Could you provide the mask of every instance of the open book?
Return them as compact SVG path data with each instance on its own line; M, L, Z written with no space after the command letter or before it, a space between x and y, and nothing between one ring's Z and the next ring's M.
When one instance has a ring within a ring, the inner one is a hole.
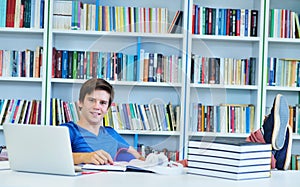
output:
M184 173L184 169L182 165L180 163L172 162L166 162L162 164L152 164L148 162L139 160L138 159L134 159L129 162L116 162L115 161L113 165L100 165L86 164L82 166L83 171L84 170L97 170L118 171L137 171L150 172L165 175L179 175Z

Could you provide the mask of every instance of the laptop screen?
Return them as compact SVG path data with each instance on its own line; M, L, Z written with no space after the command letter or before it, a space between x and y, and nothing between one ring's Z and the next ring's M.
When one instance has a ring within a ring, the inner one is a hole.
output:
M66 127L55 126L33 125L5 124L3 125L5 140L6 144L8 153L8 157L11 169L17 171L21 171L43 173L55 174L62 175L77 175L74 168L74 164L72 154L69 132Z

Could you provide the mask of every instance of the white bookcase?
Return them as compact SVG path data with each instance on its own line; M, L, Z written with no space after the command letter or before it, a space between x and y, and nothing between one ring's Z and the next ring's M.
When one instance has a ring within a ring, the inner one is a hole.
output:
M48 62L52 62L52 48L54 47L58 50L112 52L122 52L125 54L137 54L139 47L147 52L153 53L157 52L166 55L171 55L175 54L182 57L183 67L182 71L185 72L186 46L186 32L177 34L159 33L127 32L103 31L65 30L55 29L51 26L53 22L52 16L50 16L49 25L49 41ZM119 130L119 133L123 135L131 144L138 142L142 144L151 146L159 150L167 148L171 151L180 150L182 139L181 133L183 130L183 115L185 92L185 75L183 72L180 83L164 83L135 81L108 81L115 87L115 97L114 102L119 103L156 104L166 104L170 101L173 105L179 105L181 108L181 119L180 126L182 130L172 132L168 131L145 131ZM65 101L77 101L80 87L85 80L79 79L64 79L51 77L51 63L48 63L48 75L47 82L48 86L47 93L47 113L49 113L50 105L50 98L59 98ZM184 25L187 20L187 2L177 0L171 3L167 0L157 1L144 1L100 1L100 5L113 6L140 7L163 8L168 8L168 22L170 24L177 10L184 10ZM53 1L50 5L50 15L53 15L53 6L57 1ZM90 3L95 4L95 1L81 1L84 3ZM50 117L48 114L45 121L50 122Z
M34 100L41 100L41 123L44 124L46 115L45 110L46 93L47 89L46 84L46 68L44 68L48 59L43 58L42 64L41 77L37 78L27 77L20 77L4 76L0 77L0 87L1 91L0 96L1 99L11 99ZM46 12L44 15L44 29L36 27L27 28L9 27L0 27L0 50L17 51L24 51L28 49L34 51L39 46L43 47L44 51L47 49L47 31L46 27L48 24L48 15ZM0 144L2 145L5 143L2 128L0 125ZM45 1L44 8L48 11L48 1ZM2 63L8 63L7 61Z
M267 0L266 3L266 17L265 15L266 29L265 45L264 66L264 72L267 72L267 58L270 57L290 59L295 59L300 60L300 55L298 49L300 46L300 42L299 38L295 39L296 38L271 37L268 35L270 27L269 28L270 20L269 22L270 12L271 9L278 9L282 10L283 9L290 10L297 13L299 16L300 10L300 2L296 0L289 0L284 2L277 0ZM262 111L263 116L266 113L268 108L272 107L274 96L279 93L282 94L287 98L289 105L294 106L300 103L300 87L275 86L268 86L267 83L268 81L266 76L264 76L263 84L262 97L263 102L262 103L262 109L267 109ZM293 152L300 153L298 144L299 140L299 134L294 134L293 138L295 146L293 146ZM298 146L298 148L295 147Z
M248 134L240 133L227 133L205 132L199 132L191 131L191 127L187 126L194 125L191 121L194 115L193 114L192 103L201 103L205 105L236 104L251 104L255 106L255 112L254 129L259 128L261 123L260 115L261 111L261 90L262 68L260 65L263 60L263 34L264 12L264 1L257 0L245 1L237 1L235 0L223 1L193 0L195 1L190 1L189 10L193 10L193 5L195 4L201 7L206 7L220 9L253 9L258 10L258 20L257 35L256 37L244 36L229 36L217 34L213 35L197 34L193 34L192 11L190 11L188 43L189 58L187 68L188 77L191 77L191 64L192 58L191 54L207 57L228 58L242 59L252 57L256 57L255 80L255 85L217 84L204 84L192 83L192 81L187 81L187 94L186 103L188 103L186 109L186 129L185 142L186 144L189 138L200 138L206 136L220 136L238 138L245 138Z
M106 0L100 1L100 5L135 7L167 8L169 16L168 23L171 22L177 10L183 10L183 32L174 34L131 32L87 31L81 30L62 30L53 28L53 5L60 0L49 1L45 0L45 29L0 28L0 49L16 50L35 49L38 45L44 47L43 72L42 78L16 78L0 77L0 89L9 91L0 93L0 98L42 99L42 111L41 124L50 124L50 105L51 98L59 98L66 101L77 101L80 87L85 80L79 79L70 79L52 78L52 48L54 47L59 50L117 52L121 52L129 54L137 54L139 46L147 52L160 52L166 55L176 54L182 57L182 83L158 83L137 81L133 82L125 81L110 81L116 90L115 103L136 103L140 104L161 103L167 104L170 100L173 105L180 105L181 109L179 131L148 131L122 130L118 131L132 144L139 143L152 146L158 149L180 150L180 159L186 158L187 150L186 146L189 138L200 138L206 136L221 136L231 138L246 138L248 133L190 132L192 114L191 103L197 102L206 105L233 104L251 104L255 106L255 112L254 129L258 129L262 123L267 107L271 107L275 95L280 92L287 97L289 104L299 104L300 92L299 88L267 86L266 81L267 57L290 58L299 58L298 48L300 43L297 39L268 38L268 32L269 10L273 8L288 9L300 13L299 2L295 0L288 0L283 2L279 0L225 0L197 0L179 1L158 0L152 1L142 0L126 1L116 0L112 1ZM193 4L205 7L235 9L253 9L258 10L257 37L251 37L192 34L192 16ZM230 58L235 58L239 59L252 57L256 57L255 78L255 85L203 84L198 84L190 82L191 72L191 62L192 54L209 57ZM294 135L294 141L293 152L300 153L298 144L299 135ZM85 0L81 2L95 4L96 0ZM4 143L3 135L1 134L0 144Z

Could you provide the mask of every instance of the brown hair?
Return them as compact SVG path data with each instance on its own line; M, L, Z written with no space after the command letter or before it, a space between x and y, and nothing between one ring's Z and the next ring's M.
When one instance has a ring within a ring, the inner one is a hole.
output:
M112 102L114 98L114 90L111 84L104 80L104 79L97 78L93 78L88 80L82 85L82 86L80 90L79 97L79 101L83 103L84 101L84 99L87 94L91 94L93 91L98 90L103 90L110 94L109 105L110 108Z

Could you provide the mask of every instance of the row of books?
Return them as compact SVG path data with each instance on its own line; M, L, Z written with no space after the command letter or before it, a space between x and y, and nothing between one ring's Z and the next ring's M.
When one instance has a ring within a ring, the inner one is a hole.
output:
M179 83L181 82L182 66L182 58L176 55L165 56L160 53L149 53L141 49L139 55L131 55L118 52L102 52L58 50L53 48L52 69L52 77L55 78L82 79L87 79L94 77L103 78L107 80L124 81L133 81L156 82L162 82Z
M218 106L206 105L201 104L203 103L191 103L191 114L190 132L210 132L233 133L251 133L254 129L255 107L250 104L222 104Z
M164 131L174 131L179 130L179 120L180 110L179 106L173 107L171 103L167 104L144 104L126 103L121 104L113 103L108 114L104 119L104 123L106 126L110 126L117 130L141 130Z
M31 50L27 49L23 51L9 50L0 50L0 77L41 77L42 75L42 71L43 51L43 47L38 46L35 50Z
M269 36L273 38L300 38L300 31L299 18L299 14L291 10L285 9L272 9L270 10L269 23Z
M179 106L173 107L171 103L167 104L143 104L125 103L121 104L113 103L112 104L107 114L104 118L103 122L104 126L110 126L117 130L141 130L164 131L174 131L179 129L179 120L180 110ZM79 121L79 113L80 113L77 102L70 102L64 101L58 98L51 98L51 120L50 124L55 126L69 121Z
M1 0L0 3L0 27L4 27L25 28L44 28L44 14L45 0Z
M78 102L68 102L58 98L51 98L50 103L50 125L56 126L70 121L77 122L79 119L79 113Z
M289 113L290 115L289 120L289 124L292 128L292 132L298 134L300 134L300 104L298 104L294 106L289 106Z
M292 128L292 132L295 134L299 134L300 136L300 104L297 104L293 106L291 105L289 105L289 124ZM266 107L266 114L269 114L271 112L272 108L270 107Z
M300 155L294 154L292 154L291 157L291 161L289 169L292 170L300 170Z
M191 82L198 84L211 84L234 85L255 85L256 73L256 58L252 57L246 59L225 58L209 57L205 57L198 55L193 54L191 64Z
M0 99L0 125L3 125L4 123L25 124L40 124L41 122L41 101L39 100L34 100L14 99Z
M200 140L190 140L188 143L188 173L190 174L201 175L220 178L235 180L249 180L261 178L269 178L271 175L271 154L272 148L271 144L248 142L244 140L228 139L212 137L207 137Z
M168 29L168 8L152 8L132 7L110 6L101 6L99 0L98 0L93 4L88 4L81 1L57 1L54 3L53 20L53 28L58 29L66 29L98 31L106 31L129 32L163 33L167 33Z
M202 6L193 4L192 21L192 33L202 35L215 35L234 36L238 36L253 37L257 36L258 28L258 10L250 9L243 9L221 8L204 7Z
M267 62L267 85L272 86L296 87L300 87L300 60L294 59L286 59L282 58L268 57Z

